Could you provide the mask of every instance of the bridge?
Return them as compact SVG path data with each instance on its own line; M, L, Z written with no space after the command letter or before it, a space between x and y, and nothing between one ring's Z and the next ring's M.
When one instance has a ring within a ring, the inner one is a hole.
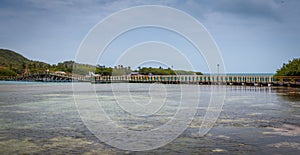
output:
M80 82L89 82L90 80L90 78L86 78L85 76L81 76L77 75L78 76L67 75L51 73L42 73L38 74L34 74L22 76L16 77L14 77L10 80L21 81L32 81L49 82L75 82L73 81Z
M190 84L209 85L213 84L232 85L241 85L264 86L300 86L300 76L234 76L230 75L226 76L208 75L156 75L152 76L142 75L136 75L132 76L128 75L122 76L95 76L91 78L91 83L127 83L125 82L132 83L154 83L159 82L157 83L172 84Z
M239 85L262 86L283 86L300 87L300 76L265 76L263 75L259 76L237 75L239 76L231 75L196 75L143 75L134 75L112 76L94 76L70 75L66 75L51 73L42 73L40 74L35 74L23 76L15 77L1 77L0 80L28 81L54 82L80 82L103 83L152 83L175 84L186 84L209 85Z

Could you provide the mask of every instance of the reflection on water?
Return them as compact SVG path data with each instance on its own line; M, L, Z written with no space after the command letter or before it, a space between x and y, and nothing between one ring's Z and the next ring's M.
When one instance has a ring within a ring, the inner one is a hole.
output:
M300 150L300 98L299 89L295 88L282 88L231 86L226 87L226 94L225 103L223 109L217 122L207 135L200 137L198 135L200 125L205 112L206 100L208 100L211 87L205 86L186 85L186 87L199 87L200 91L200 102L204 104L198 108L195 118L184 132L180 136L170 143L158 149L142 152L135 152L125 151L111 147L97 139L86 127L81 120L75 106L73 97L72 86L70 83L30 83L0 82L0 154L122 154L126 153L139 154L151 154L155 153L174 154L264 154L268 153L275 154L299 154ZM170 92L167 97L170 99L162 110L155 114L147 117L142 117L130 116L115 104L115 99L110 89L109 85L103 84L95 85L97 91L98 99L101 100L109 116L124 127L136 131L153 129L163 124L169 120L176 111L178 87L178 85L165 85ZM146 84L140 85L139 86L132 84L131 87L137 90L130 92L133 96L134 100L139 101L143 100L150 101L149 94L144 88L150 87ZM113 84L116 88L120 84ZM85 95L83 90L82 94Z
M273 91L275 92L285 100L292 102L300 102L300 89L298 88L282 87L284 88L280 87L276 87L278 88L274 88Z

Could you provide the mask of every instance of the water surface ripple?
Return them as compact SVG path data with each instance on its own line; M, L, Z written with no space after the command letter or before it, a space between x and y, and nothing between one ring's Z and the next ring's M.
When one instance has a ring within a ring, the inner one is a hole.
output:
M80 118L74 102L72 87L72 83L43 83L9 82L0 82L0 154L126 154L220 154L300 154L300 90L296 88L230 86L226 86L226 94L225 103L223 109L217 122L207 135L200 137L197 135L201 121L204 116L209 97L211 87L207 86L185 85L185 87L199 87L201 93L199 106L194 120L184 132L184 133L170 143L158 149L142 152L134 152L126 151L114 148L100 141L89 131ZM152 129L160 126L170 120L176 111L178 97L180 96L180 90L177 85L164 85L168 90L167 101L163 108L155 114L145 117L131 116L120 108L117 105L109 84L99 84L95 86L97 95L108 115L123 128L139 131ZM135 91L130 91L135 101L149 100L149 95L147 92L148 84L130 84L130 87L136 88ZM81 95L85 97L84 90ZM120 84L114 84L115 88ZM120 99L126 100L126 96Z

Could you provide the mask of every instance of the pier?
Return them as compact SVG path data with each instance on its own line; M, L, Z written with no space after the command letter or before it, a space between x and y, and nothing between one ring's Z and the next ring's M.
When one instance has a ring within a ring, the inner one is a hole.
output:
M175 84L187 84L210 85L239 85L262 86L300 86L300 76L235 76L227 75L229 76L205 75L156 75L152 76L142 75L136 75L132 76L128 75L122 76L95 76L91 78L91 83L152 83Z
M9 80L20 81L27 81L44 82L90 82L90 78L85 76L77 75L65 75L53 73L41 73L39 74L34 74L21 76L15 77L13 77Z
M21 81L29 81L52 82L90 82L94 84L109 83L152 83L175 84L186 84L209 85L237 85L260 86L281 86L300 87L300 76L263 76L265 75L257 76L241 75L237 76L229 75L224 76L210 75L148 75L133 75L111 76L94 76L72 75L64 75L52 73L44 73L40 74L35 74L23 76L13 77L1 77L0 80Z

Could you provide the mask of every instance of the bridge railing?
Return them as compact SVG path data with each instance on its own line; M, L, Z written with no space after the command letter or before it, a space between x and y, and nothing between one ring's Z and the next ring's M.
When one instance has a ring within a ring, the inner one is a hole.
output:
M207 84L217 83L230 84L251 84L255 83L260 84L290 85L300 85L300 76L256 76L234 75L219 75L221 76L215 75L133 75L111 76L95 76L69 75L64 75L53 73L49 73L47 74L37 74L25 75L28 77L32 78L36 77L42 79L42 75L58 76L62 78L66 78L73 79L70 81L80 81L100 83L121 82L140 82L151 83L155 82L168 83L195 83L202 84L200 83ZM15 77L9 77L0 77L0 80L12 80L24 77L25 76Z
M300 76L274 76L274 80L273 82L281 83L285 83L296 84L300 83Z
M211 75L150 75L152 76L146 75L125 75L121 76L97 76L92 78L97 82L151 82L167 82L196 83L194 82L203 83L218 83L216 82L225 83L270 83L274 81L274 77L272 76L227 76L221 75L223 76Z

